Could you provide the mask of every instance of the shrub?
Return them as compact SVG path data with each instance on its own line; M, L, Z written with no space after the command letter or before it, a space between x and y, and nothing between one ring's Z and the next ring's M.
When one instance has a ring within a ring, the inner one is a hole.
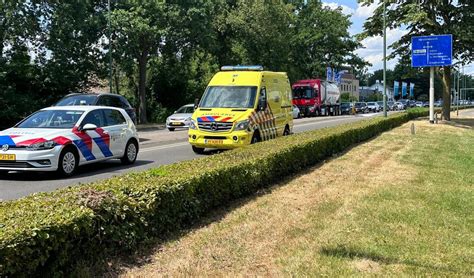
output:
M427 115L427 109L414 109L407 112L392 115L387 118L374 118L351 124L297 134L204 158L181 162L142 172L112 178L104 181L63 189L49 193L39 193L19 200L0 203L0 275L64 275L68 266L79 260L92 261L99 256L132 249L140 242L186 226L214 207L224 205L234 199L247 195L284 177L313 165L334 154L341 152L356 143L366 140L416 117Z

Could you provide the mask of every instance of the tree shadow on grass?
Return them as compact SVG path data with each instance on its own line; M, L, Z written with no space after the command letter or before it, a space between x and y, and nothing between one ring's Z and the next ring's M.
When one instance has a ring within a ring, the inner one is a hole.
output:
M445 124L456 127L467 129L474 129L474 118L451 118L451 121L449 121L445 122Z
M388 257L378 254L375 252L364 250L349 246L339 245L335 247L323 247L319 252L323 255L333 257L344 258L353 260L356 259L365 259L373 261L379 263L388 265L389 264L402 264L411 266L416 267L424 268L432 270L436 272L449 272L449 273L465 275L469 276L473 276L474 272L464 272L461 270L446 266L439 266L417 261L412 259L401 259Z

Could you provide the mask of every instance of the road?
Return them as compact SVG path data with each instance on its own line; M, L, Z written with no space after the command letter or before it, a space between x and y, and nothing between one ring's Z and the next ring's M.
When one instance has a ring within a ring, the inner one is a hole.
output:
M104 179L129 172L135 172L176 162L201 157L193 152L187 141L187 130L171 132L167 130L159 130L157 131L148 131L140 132L141 147L138 159L134 165L128 166L121 165L119 160L113 160L84 166L79 168L77 174L71 178L64 179L57 177L54 173L18 172L12 172L5 176L0 177L0 201L15 199L37 192L45 192L52 191L59 188L76 185L80 183L86 183ZM382 113L364 114L366 115L309 118L297 119L294 123L294 132L296 133L360 121L369 117L373 117ZM210 155L214 152L208 152L203 155Z

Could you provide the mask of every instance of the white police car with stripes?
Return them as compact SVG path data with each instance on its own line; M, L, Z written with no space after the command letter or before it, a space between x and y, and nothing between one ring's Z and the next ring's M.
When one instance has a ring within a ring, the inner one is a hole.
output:
M125 111L119 108L95 106L65 106L46 108L38 111L23 120L12 128L0 132L0 172L5 173L9 171L56 171L64 176L70 176L74 174L78 166L110 159L121 159L123 164L132 164L136 161L139 149L139 138L134 123Z

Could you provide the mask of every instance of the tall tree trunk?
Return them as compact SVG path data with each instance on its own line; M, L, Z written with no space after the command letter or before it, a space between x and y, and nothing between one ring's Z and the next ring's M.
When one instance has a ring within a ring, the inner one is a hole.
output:
M146 108L147 107L146 100L146 74L148 55L148 51L144 50L141 54L138 60L139 66L139 82L138 86L139 102L139 115L140 123L147 123L147 119Z
M450 119L451 105L451 67L447 66L444 66L443 69L442 81L443 85L443 115L444 119L449 121Z

